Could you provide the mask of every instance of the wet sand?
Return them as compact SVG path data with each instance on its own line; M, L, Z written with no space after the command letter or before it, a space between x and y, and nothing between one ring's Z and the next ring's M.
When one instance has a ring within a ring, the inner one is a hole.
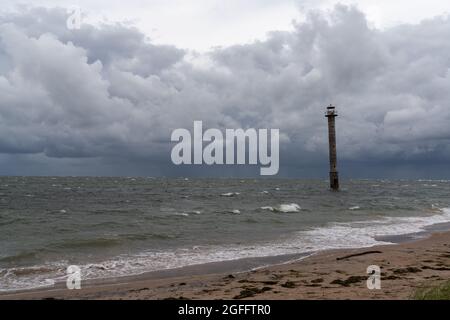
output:
M203 270L200 266L192 268L190 275L179 276L175 273L169 272L165 275L145 275L118 279L109 283L98 283L82 284L82 290L68 290L63 287L30 291L20 293L0 295L0 299L179 299L358 299L411 299L418 288L433 286L450 279L450 232L438 232L424 239L411 241L415 237L398 239L399 244L378 246L369 248L336 250L324 251L294 262L280 264L245 272L231 272L223 273L226 268L208 268ZM371 265L381 266L381 290L371 290L367 288L367 268Z

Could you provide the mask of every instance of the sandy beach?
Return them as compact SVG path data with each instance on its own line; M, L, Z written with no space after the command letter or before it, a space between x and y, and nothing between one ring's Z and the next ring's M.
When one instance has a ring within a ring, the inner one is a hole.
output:
M38 290L12 294L0 294L0 299L177 299L411 299L417 289L438 285L450 278L450 232L433 233L429 238L399 244L347 250L335 250L320 252L298 261L271 266L245 272L205 274L184 276L171 276L159 279L143 276L120 279L115 283L104 284L85 284L81 290L53 289ZM369 265L377 265L381 267L381 290L368 290L366 283L367 276L366 271Z

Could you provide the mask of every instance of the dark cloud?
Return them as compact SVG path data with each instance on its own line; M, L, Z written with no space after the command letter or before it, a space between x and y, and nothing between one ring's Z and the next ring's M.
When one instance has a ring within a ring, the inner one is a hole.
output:
M305 22L296 24L294 32L271 32L265 41L216 49L206 54L190 52L171 46L156 45L136 28L121 24L83 25L80 30L69 31L66 27L67 12L62 9L31 8L18 14L0 16L0 151L3 168L0 174L17 173L26 162L37 173L50 172L41 159L80 174L91 174L93 168L109 168L103 172L170 174L170 133L177 128L191 128L194 120L203 120L205 126L220 128L279 128L281 135L281 175L308 175L312 172L321 172L327 158L327 137L324 107L331 102L338 106L338 149L343 168L351 175L352 168L363 167L366 162L386 173L388 168L412 166L416 169L402 172L417 172L417 168L445 163L450 160L450 90L450 42L450 18L440 17L414 25L403 25L381 31L369 27L365 15L355 8L338 5L329 13L312 11ZM191 168L176 168L176 174L188 172Z

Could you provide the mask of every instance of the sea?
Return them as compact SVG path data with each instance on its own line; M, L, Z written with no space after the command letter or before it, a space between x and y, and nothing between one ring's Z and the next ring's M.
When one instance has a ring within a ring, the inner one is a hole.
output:
M82 280L114 279L167 270L179 270L188 267L237 261L254 261L251 267L256 268L268 263L268 257L283 257L287 260L300 258L319 251L330 249L368 247L396 242L403 235L409 235L410 239L424 237L439 226L450 229L450 180L342 180L340 192L329 191L327 180L265 179L204 179L135 177L0 177L0 293L50 287L67 280L67 266L79 266Z

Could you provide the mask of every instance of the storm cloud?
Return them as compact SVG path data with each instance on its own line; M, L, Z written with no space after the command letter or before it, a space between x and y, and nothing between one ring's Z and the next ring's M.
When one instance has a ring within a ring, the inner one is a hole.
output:
M330 12L310 11L305 22L296 23L293 32L274 31L268 34L266 40L243 45L216 48L206 53L198 53L173 46L153 44L151 39L134 27L123 24L82 25L80 30L66 29L66 9L29 8L22 13L0 15L0 174L95 174L100 172L92 168L111 168L101 173L128 174L177 175L198 174L204 169L175 167L170 163L171 131L178 128L192 128L194 120L202 120L206 128L279 128L281 136L281 160L280 175L285 176L302 176L321 171L326 177L327 135L324 107L333 102L338 108L338 155L347 176L361 175L358 169L369 165L385 172L398 168L441 168L450 161L450 41L450 18L442 16L413 25L403 25L381 30L370 26L364 14L355 7L338 5ZM407 170L398 175L409 177Z

